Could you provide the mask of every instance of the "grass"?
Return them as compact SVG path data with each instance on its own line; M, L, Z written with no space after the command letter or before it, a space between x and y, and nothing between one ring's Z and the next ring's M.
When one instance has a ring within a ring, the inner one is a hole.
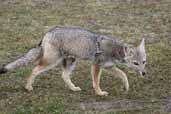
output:
M54 26L58 25L63 26L79 26L101 34L110 35L129 43L138 42L142 37L146 37L146 46L148 57L148 62L147 66L148 72L148 80L139 78L138 76L127 69L123 69L128 75L130 86L130 91L125 95L121 81L111 76L107 72L103 72L101 83L102 88L111 94L107 97L101 97L95 96L91 81L90 70L90 65L87 63L82 63L78 65L72 79L75 84L80 86L83 90L80 92L72 92L67 88L61 78L61 72L60 68L54 69L38 77L34 85L35 90L28 94L23 88L25 84L25 77L30 73L32 66L14 71L1 76L0 81L0 113L5 114L65 114L79 114L83 113L88 114L100 113L111 114L152 114L156 113L158 114L171 113L169 102L171 94L170 87L171 89L171 34L171 10L170 12L171 4L170 0L152 0L148 1L144 0L139 1L133 0L129 0L132 2L109 0L87 0L83 1L79 0L22 0L0 0L0 63L7 63L24 54L29 49L37 45L47 31ZM80 106L81 102L85 104L90 102L94 103L103 102L101 103L120 100L124 100L124 99L132 101L133 100L139 100L145 102L144 104L145 108L126 110L116 110L112 108L100 110L96 109L89 109L83 110Z

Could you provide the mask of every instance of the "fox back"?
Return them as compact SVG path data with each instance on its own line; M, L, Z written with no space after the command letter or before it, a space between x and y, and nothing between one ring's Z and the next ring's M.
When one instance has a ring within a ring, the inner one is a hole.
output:
M94 33L87 30L82 29L78 28L74 28L74 27L69 28L55 27L55 28L46 33L46 34L43 40L42 45L45 45L46 42L50 43L53 46L63 52L61 53L67 55L72 55L79 58L86 59L92 59L92 55L93 56L96 49L96 47L95 45L98 35Z

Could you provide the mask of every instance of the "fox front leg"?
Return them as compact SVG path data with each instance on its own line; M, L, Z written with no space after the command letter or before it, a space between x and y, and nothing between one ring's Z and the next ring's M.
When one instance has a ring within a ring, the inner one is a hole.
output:
M112 70L112 73L110 74L115 74L115 76L121 79L124 85L126 92L127 93L129 89L129 84L127 76L123 71L116 67L115 66Z
M95 64L93 64L91 69L93 84L93 88L94 88L97 95L102 96L106 96L109 94L105 91L102 91L100 87L100 78L102 70L101 70L99 65Z

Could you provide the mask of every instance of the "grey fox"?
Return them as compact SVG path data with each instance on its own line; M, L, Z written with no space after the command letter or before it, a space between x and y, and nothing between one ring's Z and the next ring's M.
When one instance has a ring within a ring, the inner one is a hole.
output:
M100 77L102 69L106 69L111 68L114 73L121 78L124 84L127 92L129 88L128 80L126 75L123 71L116 67L112 68L115 64L125 64L127 67L132 68L136 71L140 73L141 76L145 75L146 54L145 49L145 43L143 38L138 48L119 41L115 38L103 35L97 34L81 28L77 27L55 27L47 32L38 47L31 49L27 54L13 62L10 63L0 68L0 73L6 73L7 71L11 71L17 68L25 66L31 62L37 61L37 65L32 71L31 75L27 79L27 83L25 87L28 91L33 90L32 84L33 84L35 77L41 73L61 64L63 69L62 77L64 81L72 91L79 91L82 89L74 85L70 79L70 75L74 69L76 64L80 60L86 60L91 62L92 66L91 70L92 72L93 86L97 95L108 95L107 92L101 90L100 85Z

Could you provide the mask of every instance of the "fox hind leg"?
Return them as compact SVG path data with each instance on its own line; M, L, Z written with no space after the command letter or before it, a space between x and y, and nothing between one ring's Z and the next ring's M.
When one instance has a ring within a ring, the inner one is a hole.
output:
M63 59L64 58L60 57L59 51L55 50L56 49L51 46L52 45L47 44L45 49L44 50L42 57L40 57L38 65L33 69L31 74L27 79L27 83L25 87L26 90L31 91L33 90L32 84L34 83L34 80L36 77L37 76L41 73L50 69L61 63Z
M32 71L31 75L27 78L27 83L25 87L26 90L31 91L33 90L32 84L33 84L36 77L37 76L41 73L47 71L52 68L56 66L57 65L62 62L62 59L61 58L57 60L56 63L42 64L37 65Z
M76 63L76 62L75 58L66 58L68 59L64 59L63 62L63 70L62 77L66 85L73 91L81 91L81 88L79 87L77 87L72 83L71 78L70 76L75 67Z
M25 87L26 90L31 91L33 90L32 84L34 83L34 80L38 74L39 75L42 71L43 73L43 69L44 71L46 67L45 65L37 65L32 71L31 75L27 78L27 83Z

